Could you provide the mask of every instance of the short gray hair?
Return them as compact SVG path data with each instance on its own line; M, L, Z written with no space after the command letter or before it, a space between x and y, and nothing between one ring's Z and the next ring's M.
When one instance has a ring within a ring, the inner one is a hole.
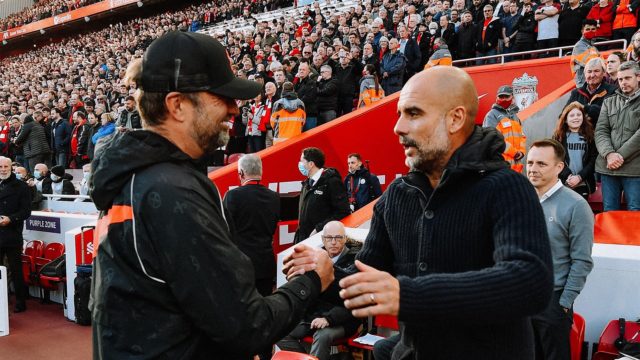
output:
M585 69L590 69L597 65L601 66L600 67L603 71L606 70L606 67L601 57L595 57L591 59L585 64Z
M332 74L332 70L331 66L327 65L322 65L324 66L321 66L320 70L323 71L328 71L329 74Z
M637 62L633 61L627 61L622 63L619 67L618 72L623 71L629 70L633 70L633 71L635 75L639 75L640 73L640 68Z
M245 154L239 159L238 164L238 169L243 171L246 176L262 176L262 164L261 160L259 156L255 154Z

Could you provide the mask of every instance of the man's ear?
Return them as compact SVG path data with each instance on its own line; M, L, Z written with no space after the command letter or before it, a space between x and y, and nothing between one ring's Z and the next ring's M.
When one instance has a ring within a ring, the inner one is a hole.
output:
M465 127L467 111L463 106L459 106L449 111L450 117L447 123L448 132L452 134L456 133Z
M181 94L177 92L171 92L165 96L165 106L167 110L169 117L174 119L180 122L184 122L187 118L187 106L190 102Z

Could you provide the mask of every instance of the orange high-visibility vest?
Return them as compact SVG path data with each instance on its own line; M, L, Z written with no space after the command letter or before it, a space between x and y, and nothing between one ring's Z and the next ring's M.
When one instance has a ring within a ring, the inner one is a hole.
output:
M594 58L598 58L600 55L598 51L595 47L589 47L584 51L578 54L572 54L570 63L572 76L576 74L575 66L576 64L580 65L584 67L590 60Z
M630 4L630 0L620 0L616 8L614 16L613 27L614 30L618 29L627 28L636 28L637 24L637 19L634 13L629 11L628 6Z
M300 108L293 112L290 112L283 108L273 113L271 117L271 125L273 129L274 144L278 143L298 135L302 134L302 129L306 119L306 114L304 110Z
M522 163L516 162L514 158L517 153L520 152L524 154L526 150L526 136L524 135L520 121L504 117L499 122L496 128L503 136L506 144L505 150L503 154L503 158L510 163L512 169L518 172L522 172L524 166Z
M442 57L444 58L434 59L429 59L428 63L426 64L425 64L424 68L425 70L436 66L452 66L453 61L451 57Z
M360 93L358 103L358 109L363 107L368 106L384 98L385 94L381 86L380 85L377 94L374 88L369 88Z

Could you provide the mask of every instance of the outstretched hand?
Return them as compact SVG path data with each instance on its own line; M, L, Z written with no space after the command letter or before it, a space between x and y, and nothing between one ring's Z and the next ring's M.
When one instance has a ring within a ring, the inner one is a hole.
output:
M352 310L353 316L361 318L383 314L397 316L399 311L400 288L398 280L390 274L386 272L380 271L357 260L355 264L360 272L345 278L340 281L341 290L340 295L344 300L345 307Z

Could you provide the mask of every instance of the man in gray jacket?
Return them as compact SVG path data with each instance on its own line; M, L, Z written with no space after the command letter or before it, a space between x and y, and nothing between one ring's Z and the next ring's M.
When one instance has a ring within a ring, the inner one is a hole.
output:
M534 142L527 156L527 176L536 190L545 215L552 255L554 274L554 291L552 300L544 311L532 318L535 341L536 359L570 359L571 355L569 338L573 320L573 303L584 286L588 275L593 267L591 252L593 241L594 218L589 205L580 195L563 185L558 176L564 167L565 150L559 142L549 139Z
M628 210L640 211L640 70L639 65L631 60L620 65L617 76L619 87L615 94L604 100L595 132L595 140L599 155L596 161L596 171L601 174L602 193L604 211L619 210L621 194L623 191Z

